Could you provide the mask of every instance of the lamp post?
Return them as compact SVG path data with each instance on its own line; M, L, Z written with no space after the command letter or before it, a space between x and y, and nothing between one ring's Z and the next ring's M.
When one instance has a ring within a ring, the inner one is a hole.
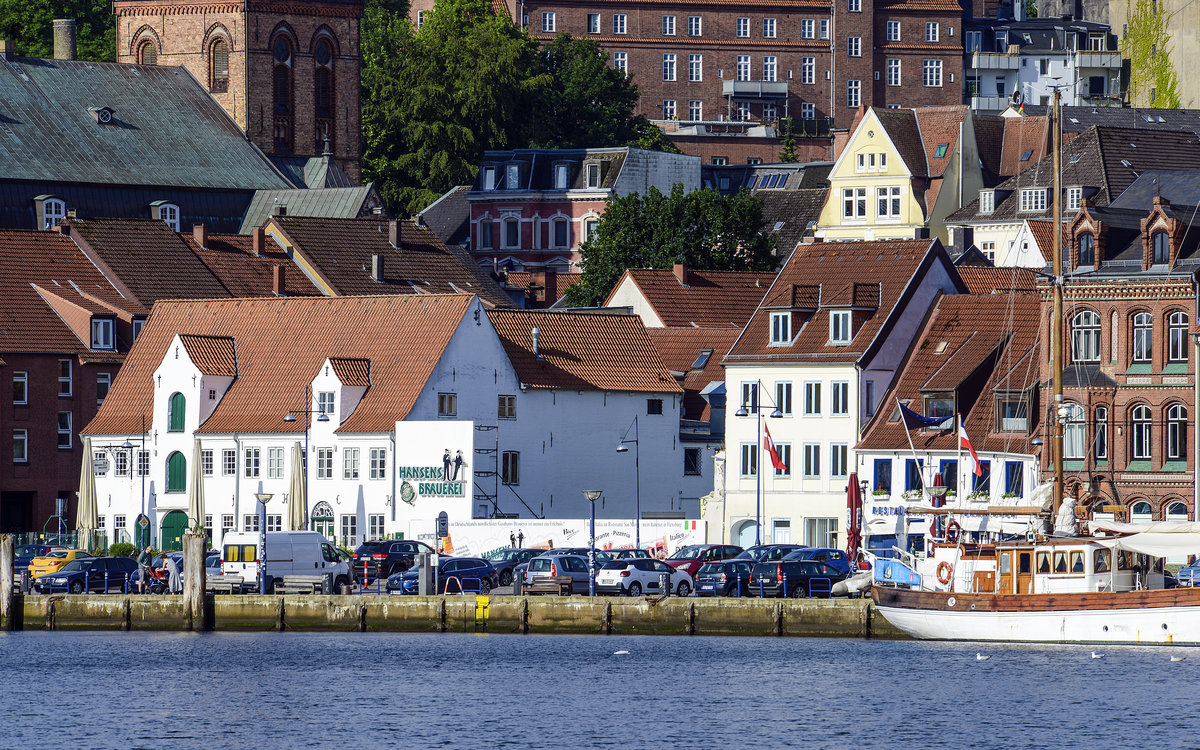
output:
M261 537L260 552L260 570L259 574L260 580L260 594L265 595L269 593L268 586L266 548L267 524L266 505L273 496L273 493L256 493L256 498L259 503L259 521Z
M616 450L619 454L628 452L627 444L632 443L635 447L635 547L640 550L640 522L641 518L640 507L640 450L638 424L638 419L635 414L632 426L634 435L632 439L628 438L629 429L627 429Z
M595 597L595 502L602 495L602 491L598 490L583 491L583 493L590 502L591 507L590 526L589 559L589 596Z
M755 383L753 403L745 402L735 412L735 416L744 417L749 415L749 409L753 407L756 418L756 448L754 460L754 466L756 478L756 529L755 546L759 546L761 542L761 510L762 476L761 466L762 436L761 409L759 402L763 382L759 378ZM774 408L769 417L773 418L781 418L783 414L776 403L772 399L771 404Z
M330 417L321 409L312 409L312 396L311 385L306 385L306 410L289 410L284 418L284 422L295 422L297 413L304 413L306 418L304 434L303 483L303 490L304 496L302 500L305 513L305 526L307 526L307 514L309 506L308 499L308 468L309 446L309 433L311 425L311 415L316 413L318 422L330 422Z

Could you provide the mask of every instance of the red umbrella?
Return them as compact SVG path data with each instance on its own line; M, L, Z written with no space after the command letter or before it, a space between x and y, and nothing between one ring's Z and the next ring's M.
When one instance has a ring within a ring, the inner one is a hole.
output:
M849 482L847 488L847 546L846 551L852 566L857 566L858 551L862 544L861 528L862 524L863 499L861 490L856 472L849 475Z

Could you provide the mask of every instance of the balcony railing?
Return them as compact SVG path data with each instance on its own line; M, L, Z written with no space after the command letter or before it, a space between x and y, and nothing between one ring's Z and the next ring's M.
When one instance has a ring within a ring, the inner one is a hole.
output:
M971 55L969 68L988 70L1018 70L1020 63L1020 56L1006 53L992 53L976 52Z
M786 81L747 81L725 80L723 84L723 95L741 98L777 98L788 97L788 85Z
M1091 68L1120 69L1123 64L1122 55L1118 52L1080 51L1076 53L1075 66L1081 68Z
M1006 96L972 96L970 99L970 105L972 110L981 111L993 111L997 112L1002 111L1008 107L1011 102L1010 98Z

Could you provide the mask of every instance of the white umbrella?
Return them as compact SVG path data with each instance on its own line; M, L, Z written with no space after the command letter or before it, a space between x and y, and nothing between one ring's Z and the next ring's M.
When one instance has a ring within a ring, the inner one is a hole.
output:
M304 452L300 442L296 441L293 448L292 465L288 498L288 520L289 530L299 531L306 529L307 502L304 479Z
M80 541L80 546L90 551L94 533L99 525L94 468L91 439L89 437L84 439L77 507L76 526Z
M205 509L201 442L198 438L194 442L194 447L191 470L189 477L188 500L189 530L198 529L203 529Z

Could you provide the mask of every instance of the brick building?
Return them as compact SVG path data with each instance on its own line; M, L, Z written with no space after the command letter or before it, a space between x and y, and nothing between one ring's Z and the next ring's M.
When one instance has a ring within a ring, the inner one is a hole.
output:
M282 160L303 160L320 156L328 148L338 166L357 181L360 174L360 45L359 22L363 8L361 0L290 0L258 6L245 3L205 4L172 0L118 0L116 4L118 62L186 67L265 154Z

